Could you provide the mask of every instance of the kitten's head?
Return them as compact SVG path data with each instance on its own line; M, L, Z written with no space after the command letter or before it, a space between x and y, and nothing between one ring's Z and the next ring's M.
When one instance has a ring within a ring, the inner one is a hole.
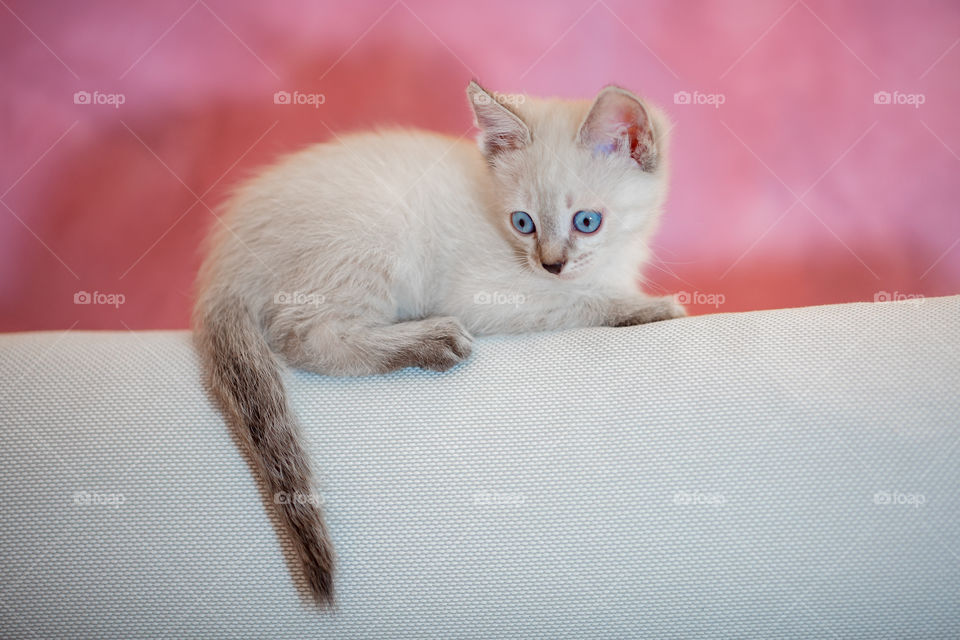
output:
M479 145L490 166L494 178L497 215L519 256L535 271L549 278L581 279L591 273L602 273L605 266L624 264L624 251L636 251L636 239L652 228L666 192L665 129L663 116L626 90L613 86L605 87L593 101L536 100L520 95L491 94L472 81L467 90L480 132Z

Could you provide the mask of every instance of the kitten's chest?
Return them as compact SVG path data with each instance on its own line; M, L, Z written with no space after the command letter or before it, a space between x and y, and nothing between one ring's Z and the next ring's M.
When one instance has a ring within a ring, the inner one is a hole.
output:
M482 273L460 273L449 282L442 299L438 301L434 313L455 316L475 335L532 332L570 326L582 326L579 296L556 291L549 283L533 277L519 266L515 269L492 269Z

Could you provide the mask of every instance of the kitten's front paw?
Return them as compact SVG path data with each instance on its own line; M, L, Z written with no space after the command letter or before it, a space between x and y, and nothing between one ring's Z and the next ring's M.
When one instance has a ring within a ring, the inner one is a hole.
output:
M441 317L434 320L426 327L419 343L409 347L409 366L415 366L436 371L446 371L467 358L471 355L473 339L457 319L452 317Z
M687 315L685 308L677 302L674 296L665 296L656 298L648 298L630 310L618 314L613 318L612 326L631 326L683 317Z
M688 315L684 306L676 301L676 296L666 296L664 299L666 304L665 315L662 319L664 320L685 317Z

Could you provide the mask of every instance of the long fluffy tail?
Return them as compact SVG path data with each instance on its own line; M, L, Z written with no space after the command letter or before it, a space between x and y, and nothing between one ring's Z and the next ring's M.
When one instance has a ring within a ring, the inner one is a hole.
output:
M313 490L310 460L302 448L299 426L287 403L281 375L282 364L271 350L249 311L241 301L227 301L208 306L199 311L196 338L212 388L245 443L270 491L273 503L293 542L313 597L320 605L331 605L333 601L333 553L318 496Z

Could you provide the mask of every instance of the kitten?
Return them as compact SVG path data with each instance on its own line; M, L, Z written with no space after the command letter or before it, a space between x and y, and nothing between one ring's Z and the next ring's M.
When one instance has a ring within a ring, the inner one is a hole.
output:
M272 495L281 520L290 534L313 596L321 605L333 602L333 553L298 426L285 394L281 375L285 365L329 375L376 375L414 366L442 372L469 357L474 335L552 330L599 325L626 326L683 316L685 311L670 298L647 298L638 288L639 269L647 256L647 242L666 192L665 118L657 111L620 87L606 86L593 102L533 99L522 96L495 97L472 81L466 90L480 132L479 147L427 132L395 131L353 135L295 153L239 189L229 203L224 226L212 238L212 249L202 268L194 320L197 342L212 389L250 452Z

